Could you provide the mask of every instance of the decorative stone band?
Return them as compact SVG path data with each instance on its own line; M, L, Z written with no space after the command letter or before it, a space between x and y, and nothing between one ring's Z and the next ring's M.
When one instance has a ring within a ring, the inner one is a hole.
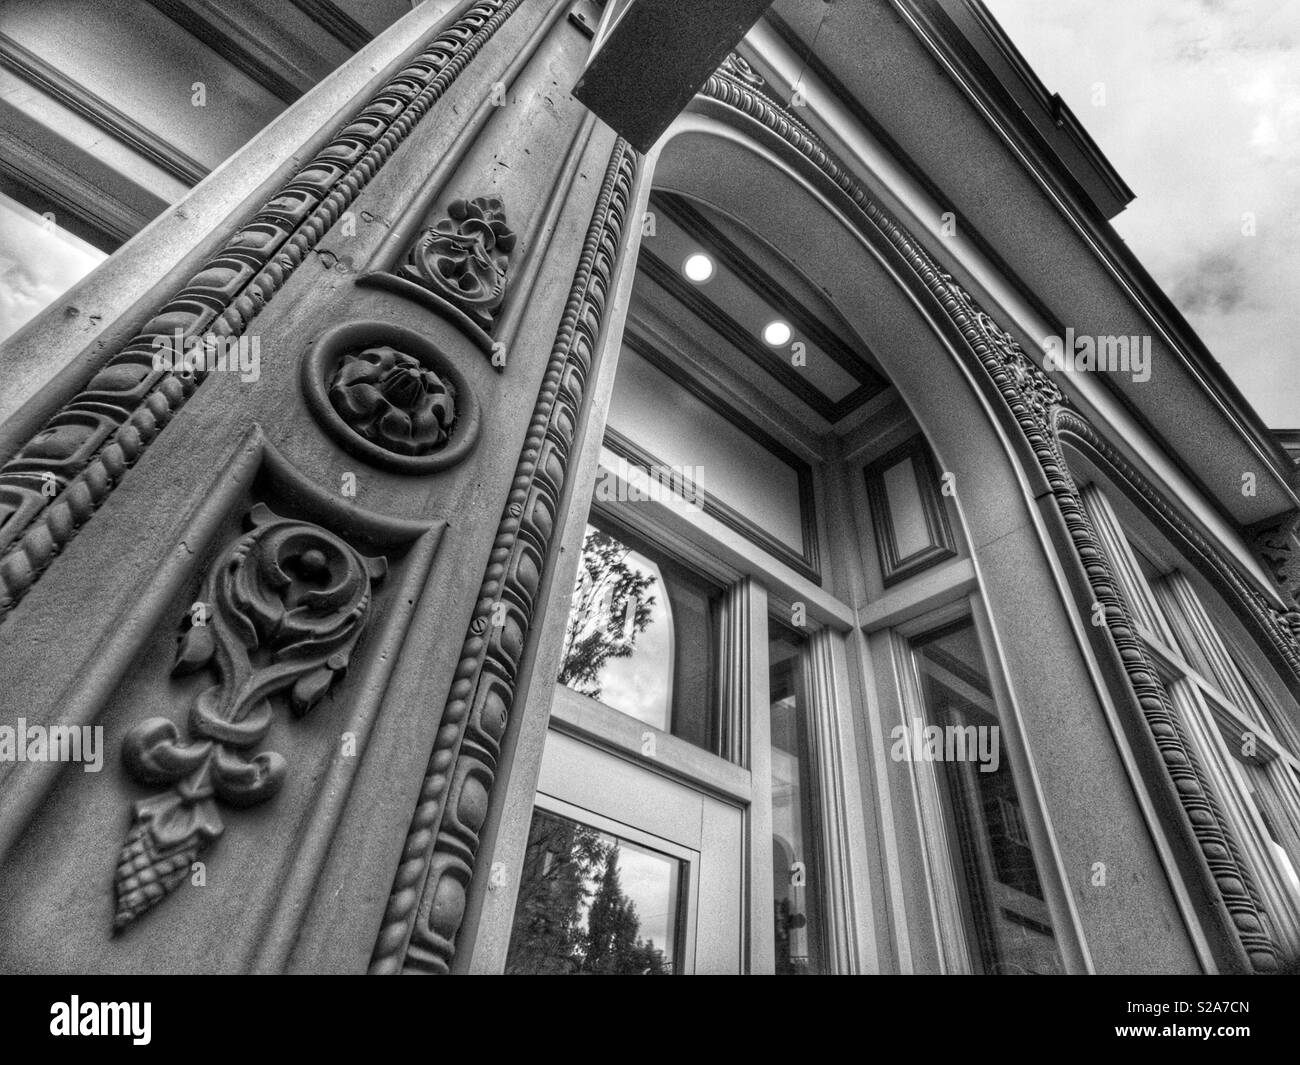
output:
M273 197L261 207L117 355L0 470L0 617L13 608L204 380L207 367L185 368L195 360L184 358L206 337L221 339L238 336L269 301L522 0L482 0L436 37L414 60L392 77L353 119Z
M1242 616L1268 639L1278 663L1300 679L1300 610L1279 608L1247 581L1223 553L1179 512L1154 485L1084 418L1075 411L1063 408L1056 412L1054 426L1058 438L1067 437L1111 471L1119 484L1127 488L1133 501L1181 540L1182 548L1189 556L1198 559L1203 569L1229 601L1237 605ZM1285 603L1293 597L1284 581L1279 579L1279 592Z
M575 434L585 400L588 375L621 242L638 161L635 153L621 137L616 143L599 194L466 637L371 962L370 973L447 973L453 958L478 845L478 835L487 814L500 743L513 704L516 677L551 549L555 522Z
M1068 408L1067 400L1045 371L1035 364L1011 335L997 325L897 222L871 200L846 167L822 145L816 135L762 91L762 81L734 54L708 80L700 93L732 107L765 126L815 166L860 212L865 227L883 235L947 315L996 387L1038 459L1066 523L1097 600L1104 605L1107 623L1143 715L1185 814L1213 886L1222 903L1246 957L1258 972L1278 969L1278 955L1262 917L1258 893L1215 794L1179 726L1175 710L1133 626L1129 612L1061 451L1056 428L1066 418L1075 426L1083 420ZM1282 624L1274 619L1267 629L1278 634ZM1258 596L1237 579L1239 588L1249 595ZM1294 644L1287 659L1296 660ZM1221 557L1218 564L1232 570Z

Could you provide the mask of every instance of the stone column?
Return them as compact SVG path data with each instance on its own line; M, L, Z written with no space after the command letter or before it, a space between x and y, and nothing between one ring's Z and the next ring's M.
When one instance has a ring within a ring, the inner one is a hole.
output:
M316 151L300 156L187 248L170 235L176 266L130 301L127 248L96 275L126 309L97 349L79 354L11 420L0 484L0 718L17 747L8 757L0 740L0 968L33 971L442 971L450 959L518 665L536 606L531 596L550 558L550 530L612 261L617 256L637 157L568 94L586 58L589 36L567 0L486 0L459 3L320 128L283 131ZM48 760L53 744L83 763Z

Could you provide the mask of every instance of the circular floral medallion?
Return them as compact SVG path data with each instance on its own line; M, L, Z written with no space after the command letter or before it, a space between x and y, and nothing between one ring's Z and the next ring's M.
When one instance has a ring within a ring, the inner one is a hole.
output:
M465 456L479 434L479 408L472 390L458 369L430 340L410 329L381 322L353 322L330 331L317 342L303 363L303 386L314 415L347 450L375 464L406 473L425 473L448 467Z
M427 455L447 446L456 417L455 388L414 358L389 346L377 346L344 355L332 377L327 391L333 407L356 432L380 446L402 455Z

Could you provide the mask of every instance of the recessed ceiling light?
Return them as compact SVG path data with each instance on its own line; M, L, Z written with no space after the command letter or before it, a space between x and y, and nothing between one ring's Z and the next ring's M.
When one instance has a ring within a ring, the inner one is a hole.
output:
M773 347L782 347L790 343L793 335L790 325L783 320L774 320L764 327L762 335L764 342Z
M714 275L714 262L708 255L696 252L690 255L684 260L683 271L686 277L691 281L698 284L706 282Z

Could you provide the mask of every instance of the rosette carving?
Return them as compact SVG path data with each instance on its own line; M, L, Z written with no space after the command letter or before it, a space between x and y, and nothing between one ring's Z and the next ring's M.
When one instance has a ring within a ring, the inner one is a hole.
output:
M309 523L281 518L260 503L250 511L251 530L226 547L205 578L203 608L210 616L197 617L180 643L173 674L211 669L219 680L196 697L184 730L169 718L152 717L131 728L123 742L124 767L138 781L168 788L134 804L131 828L117 865L115 930L119 930L159 903L189 875L191 863L225 832L218 804L245 808L266 801L281 789L288 762L277 752L256 750L271 729L273 696L285 695L294 716L302 716L321 699L346 668L353 648L371 614L372 586L387 571L385 559L365 557L327 530Z
M328 393L331 404L348 425L362 437L393 453L414 456L428 455L446 446L456 417L455 386L413 357L388 346L375 346L345 355L340 361L330 380Z
M447 216L420 233L401 271L462 311L479 327L489 331L503 300L506 286L509 255L516 243L516 236L506 223L503 202L497 197L481 197L471 200L458 199L450 204Z

